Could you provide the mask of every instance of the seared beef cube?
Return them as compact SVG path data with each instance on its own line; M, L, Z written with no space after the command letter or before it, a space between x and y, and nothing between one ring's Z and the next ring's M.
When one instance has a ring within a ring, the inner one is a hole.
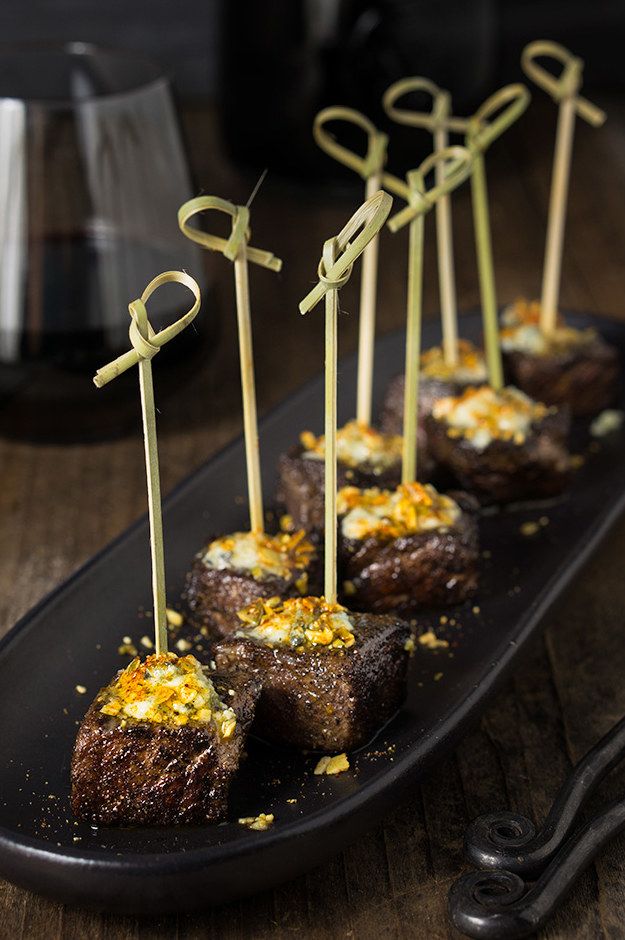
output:
M122 709L113 714L119 702L111 692L116 682L99 692L80 725L71 764L71 802L73 813L78 819L100 825L149 826L214 822L225 819L229 787L242 759L247 732L252 720L261 685L254 677L233 671L226 677L210 672L194 660L206 679L212 682L219 705L219 720L215 719L215 699L211 719L197 710L186 720L184 711L162 721L132 718ZM139 702L129 709L139 714L146 707ZM149 657L150 670L157 657ZM183 662L194 658L185 656Z
M553 330L548 335L541 329L541 303L519 300L502 311L501 338L505 369L513 383L534 399L550 405L567 406L573 415L582 416L594 414L610 406L616 396L619 372L619 352L603 340L594 329L579 329L567 325L562 316L558 316Z
M508 388L496 393L487 385L481 389L471 390L456 399L444 399L437 403L433 413L426 420L429 445L436 460L452 473L462 488L473 492L483 504L505 502L529 498L544 498L559 494L569 482L571 473L570 458L566 445L570 422L567 412L533 402L516 389ZM495 402L495 410L484 417L478 408L466 427L452 424L444 412L450 403L453 410L460 405L465 418L473 396L478 404ZM520 414L514 411L520 404Z
M459 604L473 596L478 584L479 541L476 516L477 502L466 494L454 494L455 498L435 496L453 505L453 511L446 522L414 532L398 530L389 519L381 526L365 532L362 537L345 537L344 526L349 523L349 514L340 521L339 561L345 599L355 609L368 610L377 613L395 612L408 616L421 607Z
M263 738L302 749L333 752L353 749L366 743L398 710L404 698L407 661L406 644L410 629L397 617L348 612L336 605L330 609L321 598L307 598L300 601L288 601L276 611L277 617L287 621L287 628L272 626L271 614L266 614L260 629L252 623L242 624L242 630L215 645L214 654L218 670L243 669L262 680L262 691L253 728ZM307 604L311 608L337 611L348 626L338 629L329 625L328 614L323 615L306 631L295 628L289 633L288 624L296 621L295 606Z
M591 415L609 407L614 401L616 395L619 375L619 358L618 351L599 337L584 345L555 355L532 355L522 351L512 350L504 353L504 366L513 383L534 399L556 406L567 405L574 416Z
M437 346L426 350L421 357L421 372L419 384L419 411L420 427L424 417L431 412L434 402L443 397L459 395L469 386L481 385L487 378L485 365L482 353L469 341L461 339L458 342L458 362L455 368L448 367L445 362L442 348ZM401 434L403 429L403 416L405 376L401 373L392 379L387 389L383 405L381 425L383 432L389 434Z
M250 543L255 537L250 533L238 533L210 542L206 549L198 554L187 577L183 598L187 611L187 618L196 629L205 628L212 636L224 636L241 626L236 612L261 598L302 596L316 590L319 586L321 566L319 556L312 544L303 538L303 532L290 535L285 533L275 536L260 535L255 538L262 547L250 558L240 558L235 551L240 542ZM219 547L224 544L231 547L222 552ZM213 552L217 552L212 565L210 559ZM243 560L249 564L242 568Z
M303 457L304 449L301 445L297 445L281 456L278 463L279 485L277 499L284 507L291 520L294 527L303 529L313 537L318 538L324 527L325 495L325 472L323 460ZM382 472L376 472L368 465L353 467L346 465L339 460L337 464L337 486L353 485L362 488L374 486L392 487L399 483L401 476L401 460Z

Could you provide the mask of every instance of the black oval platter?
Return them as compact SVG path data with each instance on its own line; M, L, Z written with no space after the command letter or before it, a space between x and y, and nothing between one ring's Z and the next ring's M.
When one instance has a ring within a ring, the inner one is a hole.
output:
M440 611L419 617L419 628L433 627L451 646L434 652L418 646L410 668L406 706L369 746L350 756L351 770L335 777L313 776L316 755L299 755L253 742L232 794L230 821L218 826L161 829L95 829L73 822L69 807L69 764L76 728L91 698L125 661L117 652L122 636L150 634L151 621L141 613L151 605L147 522L142 519L31 611L0 643L0 740L2 744L0 807L0 874L19 885L70 903L118 912L186 912L271 887L316 865L374 824L478 716L487 699L556 600L625 507L625 430L593 442L585 425L576 429L573 450L586 456L569 492L556 502L484 514L481 545L485 551L481 589L473 604L446 611L449 623L440 625ZM177 598L192 558L208 532L232 531L245 526L243 445L239 439L178 487L165 501L164 516L169 599ZM273 493L275 461L303 428L322 430L323 382L319 377L283 403L262 422L261 443L267 498ZM394 333L378 340L376 354L376 400L379 404L387 382L403 365L403 336ZM354 411L355 361L353 357L341 363L339 417L346 420ZM262 811L275 813L275 825L266 832L249 831L236 820ZM603 334L625 352L625 326L606 319L592 318ZM477 315L462 318L463 335L479 336ZM532 537L521 533L522 523L548 519ZM423 343L430 345L438 338L435 324L426 324ZM576 326L590 321L586 317L571 316ZM77 694L76 685L85 685L87 694Z

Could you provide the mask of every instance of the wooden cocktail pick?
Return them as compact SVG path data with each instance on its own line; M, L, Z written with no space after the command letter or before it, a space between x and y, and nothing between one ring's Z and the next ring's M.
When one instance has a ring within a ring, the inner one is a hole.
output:
M503 384L503 373L497 316L497 304L492 252L492 243L485 166L484 154L491 144L520 117L529 104L530 96L528 89L523 84L512 84L502 88L489 97L466 123L466 144L473 156L471 180L474 222L483 322L485 351L489 382L494 389L500 389Z
M409 243L404 407L403 420L402 483L416 482L417 476L417 447L419 382L421 347L424 217L435 205L467 179L471 171L472 156L469 150L460 146L452 146L433 153L424 160L419 168L407 173L407 185L398 186L399 181L385 177L385 184L407 200L408 206L391 218L387 225L393 233L409 223ZM426 190L425 177L435 167L440 167L443 171L436 174L435 187Z
M336 160L359 174L366 181L365 198L369 199L380 189L383 169L386 159L388 136L377 129L366 117L356 110L338 106L324 109L316 115L313 126L313 136L319 147ZM360 298L356 419L359 423L370 425L372 412L372 388L375 336L378 256L378 236L371 239L363 254ZM325 128L326 123L339 121L347 122L361 128L367 135L367 153L363 158L337 142Z
M131 318L129 333L132 349L97 371L93 381L99 389L133 366L139 364L140 393L143 425L150 534L155 640L156 655L167 652L166 595L160 484L152 368L151 360L168 341L172 339L191 323L200 309L201 298L199 286L193 278L184 272L170 271L161 274L149 283L140 298L128 304ZM149 298L162 284L174 282L184 285L194 294L195 301L190 310L176 322L155 334L149 322L146 305Z
M434 152L441 153L448 147L449 130L464 132L466 122L451 115L451 95L426 78L416 76L400 80L388 88L383 97L383 106L388 117L400 124L428 130L433 136ZM452 368L458 364L458 343L457 310L451 213L451 201L448 195L441 195L436 201L436 221L438 266L444 362ZM412 92L424 92L432 97L432 107L430 112L419 112L396 106L397 100ZM436 185L442 184L444 176L444 160L436 162L435 171Z
M594 127L600 127L607 117L604 112L578 94L582 84L583 61L559 44L549 41L536 41L527 45L523 51L521 63L526 75L547 92L559 106L544 261L541 301L540 326L544 333L552 333L556 326L559 296L565 222L575 120L577 114ZM533 60L545 57L553 59L563 67L560 76L556 77Z
M325 549L324 596L329 603L335 603L337 598L337 468L336 451L337 417L337 331L338 291L349 280L353 264L379 232L388 216L392 205L392 197L380 190L361 205L337 236L329 239L324 243L322 257L318 267L319 282L299 304L300 313L304 314L313 309L325 295Z
M250 211L248 207L237 205L215 196L201 196L184 203L178 211L178 221L181 231L189 238L207 249L220 252L234 264L243 409L250 524L250 530L255 533L264 532L264 517L258 434L248 270L248 261L276 272L281 270L282 262L271 253L248 246L250 235ZM226 239L204 232L188 224L191 217L210 210L215 210L229 215L232 220L232 229L230 237Z

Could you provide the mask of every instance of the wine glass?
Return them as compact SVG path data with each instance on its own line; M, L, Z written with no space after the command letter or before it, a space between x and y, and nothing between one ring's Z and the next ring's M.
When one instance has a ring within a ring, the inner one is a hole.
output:
M157 273L174 268L187 270L197 278L205 293L207 276L200 249L179 234L177 208L193 194L169 83L155 64L139 56L80 43L60 45L23 44L0 47L0 431L59 440L69 436L99 436L128 423L112 399L133 409L127 383L105 398L94 393L90 379L95 368L128 348L128 305ZM156 330L178 316L179 295L160 290L150 302L150 320ZM178 345L178 360L185 358L184 343ZM163 350L160 368L169 357Z

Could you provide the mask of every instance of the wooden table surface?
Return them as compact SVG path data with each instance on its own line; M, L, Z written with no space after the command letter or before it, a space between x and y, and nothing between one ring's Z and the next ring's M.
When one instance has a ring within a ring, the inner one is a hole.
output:
M0 883L0 937L34 940L157 938L384 938L453 936L444 911L449 884L465 869L461 848L465 826L479 813L509 807L541 820L570 766L625 712L624 576L625 521L618 525L548 620L545 632L459 748L435 769L389 817L373 821L369 834L313 872L274 891L195 916L144 920L81 912ZM140 433L111 443L57 447L0 440L0 621L2 631L145 510L145 484ZM322 316L310 315L305 353L296 303L314 279L321 244L352 212L356 199L343 195L331 208L325 188L301 190L270 177L253 205L254 244L275 251L285 262L282 277L254 269L252 279L259 407L264 411L322 368ZM597 131L578 121L562 289L562 306L625 317L625 104L606 99L610 120ZM539 291L555 113L537 91L535 104L519 126L493 147L488 164L499 302ZM179 395L171 398L159 419L163 489L164 493L241 430L231 270L217 258L214 266L223 327L215 363ZM625 937L625 840L617 839L588 872L543 935L553 938ZM253 182L233 172L217 148L211 115L200 108L186 112L185 125L200 186L244 202ZM381 332L402 326L404 313L406 234L382 240L379 319ZM453 199L460 308L476 307L478 299L468 187ZM341 295L340 351L356 348L357 276ZM424 301L428 316L438 309L432 219L428 219ZM617 770L601 788L593 805L625 792L625 770Z

